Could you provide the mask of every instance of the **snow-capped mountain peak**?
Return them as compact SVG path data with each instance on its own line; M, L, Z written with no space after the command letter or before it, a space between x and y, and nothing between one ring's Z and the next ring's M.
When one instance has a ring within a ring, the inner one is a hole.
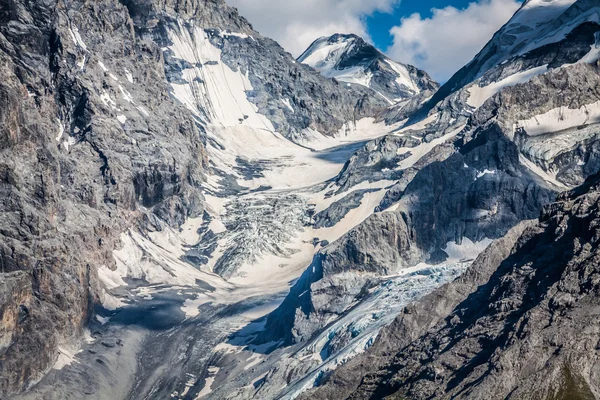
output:
M335 34L329 37L322 37L316 40L298 59L302 63L309 65L321 72L324 76L336 79L350 84L358 84L372 89L391 103L406 99L426 90L435 90L439 87L426 73L412 66L395 62L358 36L353 34Z

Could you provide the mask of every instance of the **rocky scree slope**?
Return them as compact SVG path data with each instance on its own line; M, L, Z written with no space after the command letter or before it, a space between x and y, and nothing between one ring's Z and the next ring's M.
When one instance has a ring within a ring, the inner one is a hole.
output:
M311 66L327 77L334 78L341 82L360 85L371 88L391 104L413 97L418 94L425 92L432 95L440 86L430 78L425 71L420 70L413 66L395 62L358 36L351 34L336 34L329 37L322 37L313 42L305 52L299 57L298 61Z

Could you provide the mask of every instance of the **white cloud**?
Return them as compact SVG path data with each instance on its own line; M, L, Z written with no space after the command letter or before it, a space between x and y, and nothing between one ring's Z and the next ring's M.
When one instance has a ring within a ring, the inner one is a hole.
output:
M460 10L451 6L441 9L434 9L432 17L423 19L419 14L414 14L401 20L401 24L390 31L394 39L393 44L387 51L392 58L402 62L411 64L425 70L435 79L442 81L449 79L451 75L471 60L483 47L497 30L508 21L521 4L518 0L482 0L476 3L471 3L466 9Z
M399 0L228 0L229 4L238 8L241 14L248 19L261 34L276 40L288 51L298 57L314 40L321 36L328 36L335 33L354 33L368 40L368 34L364 18L377 11L384 12L391 12Z

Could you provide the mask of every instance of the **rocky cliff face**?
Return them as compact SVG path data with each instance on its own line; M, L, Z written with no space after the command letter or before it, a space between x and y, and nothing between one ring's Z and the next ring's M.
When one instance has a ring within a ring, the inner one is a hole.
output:
M410 98L423 92L432 95L440 86L430 78L425 71L420 70L413 66L398 63L390 59L374 47L356 35L348 34L336 34L329 37L323 37L316 40L297 60L311 66L321 72L324 76L334 78L339 81L364 86L372 89L380 96L391 104Z
M599 184L595 175L579 188L561 195L557 202L546 207L538 222L526 228L518 228L484 252L463 277L426 297L419 303L405 309L402 315L388 328L383 331L377 343L367 356L360 357L341 369L320 389L305 398L490 398L596 398L598 392L596 374L598 364L596 316L597 308L597 235Z
M190 43L208 41L223 54L220 60L250 83L241 91L283 135L302 141L309 132L336 135L355 120L373 114L385 104L366 89L350 90L297 63L274 42L261 37L237 12L220 1L56 1L24 2L16 0L0 4L0 60L2 67L0 125L0 192L0 272L2 276L0 311L0 393L20 392L39 379L58 357L57 346L78 341L97 304L113 301L98 278L98 269L115 270L113 251L121 246L119 234L134 226L143 233L181 225L188 219L204 215L203 183L209 168L206 128L218 119L242 124L251 114L231 104L208 104L205 82L217 62L189 47ZM195 37L182 45L181 38Z
M2 64L0 88L3 100L0 134L2 182L0 259L3 284L0 379L0 393L23 390L54 362L58 343L77 339L90 316L93 305L102 297L97 278L97 268L102 265L114 268L113 249L119 245L118 235L126 226L147 221L155 215L172 224L202 212L202 198L199 189L206 163L201 131L186 110L170 97L164 78L164 65L159 46L136 37L127 9L118 2L31 2L8 1L1 5L0 49Z

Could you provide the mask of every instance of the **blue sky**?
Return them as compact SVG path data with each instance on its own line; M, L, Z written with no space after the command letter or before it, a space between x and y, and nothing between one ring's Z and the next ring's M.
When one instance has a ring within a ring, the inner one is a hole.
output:
M473 0L404 0L394 8L392 13L376 11L371 15L366 17L367 31L376 46L381 49L386 50L392 43L393 37L390 33L391 28L397 25L403 17L407 17L415 13L419 13L424 18L430 18L433 14L431 10L435 8L440 9L448 6L452 6L458 9L465 9Z
M261 34L276 39L288 52L297 57L317 38L338 33L354 33L370 41L394 60L424 69L436 80L443 82L464 65L470 61L500 27L507 22L520 5L522 0L232 0L226 0L232 5L238 8L241 14L247 18Z

